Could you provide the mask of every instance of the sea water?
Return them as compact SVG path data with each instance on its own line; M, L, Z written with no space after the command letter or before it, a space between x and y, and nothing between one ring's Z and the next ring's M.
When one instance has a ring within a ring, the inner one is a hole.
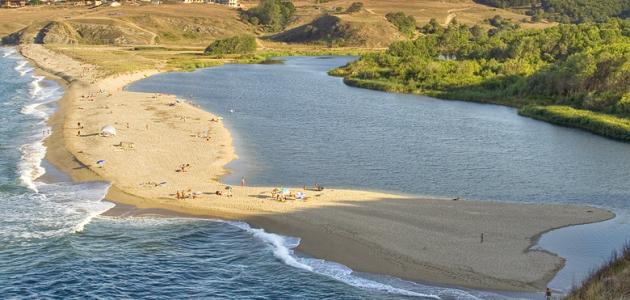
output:
M126 298L179 299L425 299L502 299L512 295L414 283L375 274L359 274L340 264L302 255L293 251L299 244L299 238L276 235L251 227L247 223L215 220L164 218L136 218L122 219L102 217L101 213L111 208L113 204L103 199L110 184L105 182L73 183L44 161L46 150L44 141L51 133L47 121L63 91L59 85L35 74L33 68L11 48L0 48L0 299L80 299L91 298L114 299ZM45 181L40 180L46 172L55 174Z
M264 65L244 65L234 64L187 73L160 74L132 84L129 90L175 94L222 116L234 137L238 160L229 165L233 172L223 180L236 185L242 175L249 184L265 186L300 186L318 183L324 186L380 190L411 194L497 201L545 203L569 203L601 207L614 211L619 217L605 223L565 228L543 235L537 248L546 249L567 258L567 265L550 284L555 289L567 291L608 258L613 250L619 249L630 240L630 144L618 142L575 129L561 127L519 116L514 108L457 101L446 101L423 96L388 93L350 87L343 84L342 79L326 75L327 71L355 59L351 57L284 57L284 64Z

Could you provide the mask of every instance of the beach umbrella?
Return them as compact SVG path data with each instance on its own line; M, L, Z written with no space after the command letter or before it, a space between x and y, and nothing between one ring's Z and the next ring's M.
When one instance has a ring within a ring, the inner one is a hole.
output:
M111 125L107 125L103 127L102 127L100 131L100 135L103 136L115 136L117 132L116 128Z

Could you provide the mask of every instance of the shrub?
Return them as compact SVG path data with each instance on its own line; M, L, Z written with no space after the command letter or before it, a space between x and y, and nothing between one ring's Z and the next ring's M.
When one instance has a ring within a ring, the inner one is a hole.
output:
M210 55L235 54L244 54L256 52L257 46L255 37L251 36L235 36L229 38L217 40L208 46L205 50L205 54Z
M259 5L241 13L241 18L250 23L257 26L259 25L264 26L264 29L271 32L283 30L294 15L296 10L295 7L291 1L275 0L261 0Z
M362 2L355 2L351 4L346 11L346 13L350 14L359 12L363 9L364 5Z
M397 12L395 13L390 13L386 14L386 19L391 23L402 33L410 37L414 35L416 31L416 20L412 15L408 16L403 12Z

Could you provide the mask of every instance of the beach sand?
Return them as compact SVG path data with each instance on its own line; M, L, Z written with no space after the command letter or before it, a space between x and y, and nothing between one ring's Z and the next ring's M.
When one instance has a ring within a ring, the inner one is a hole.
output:
M565 226L601 221L615 217L612 213L601 209L568 205L520 204L444 199L428 199L374 192L337 189L326 189L320 192L306 191L308 200L280 202L271 197L271 187L233 187L233 197L213 195L216 190L225 192L225 186L218 179L228 171L223 167L236 157L230 134L216 116L170 95L127 92L122 88L131 82L159 72L158 70L103 79L96 67L77 62L68 57L54 53L40 45L23 45L20 51L44 72L63 81L67 91L60 103L60 110L49 120L54 132L46 144L48 148L47 160L77 181L104 180L113 182L107 198L121 205L106 214L117 216L172 213L179 215L238 220L242 220L271 232L300 237L302 241L298 249L313 256L342 263L357 271L385 274L415 281L443 283L475 288L522 291L541 291L563 265L563 259L546 251L530 250L542 233ZM99 132L104 125L112 125L118 130L115 137L100 137ZM176 199L175 193L182 190L200 193L196 199ZM183 164L191 165L185 173L175 171ZM95 163L99 160L106 160L101 168ZM302 187L295 187L292 192L302 191Z

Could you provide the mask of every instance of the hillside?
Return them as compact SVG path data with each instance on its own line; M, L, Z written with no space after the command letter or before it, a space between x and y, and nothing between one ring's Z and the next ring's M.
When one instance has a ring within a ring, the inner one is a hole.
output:
M325 15L316 19L312 22L277 34L270 37L271 40L292 43L319 44L333 46L361 46L375 48L386 47L393 42L402 39L397 29L388 22L379 18L366 18L367 12L351 15Z
M150 45L154 44L204 47L215 39L244 34L264 35L256 27L240 20L238 11L221 5L199 4L173 4L156 6L150 5L125 5L116 8L108 7L91 8L85 7L29 7L17 9L0 9L0 37L12 36L3 40L10 43L30 43L104 45ZM519 23L528 16L475 3L471 0L364 0L364 10L357 14L339 14L355 1L345 0L334 0L321 4L315 4L313 0L295 0L296 13L289 23L286 31L273 37L272 40L302 43L329 44L331 39L337 41L334 46L384 47L401 37L385 18L386 14L395 11L403 11L417 19L420 26L434 18L445 24L457 19L459 23L485 25L484 20L499 15ZM522 23L524 27L543 27L549 25L542 23ZM256 6L258 1L243 1L244 8ZM331 14L337 18L322 17Z
M564 23L604 22L612 18L626 18L630 17L630 1L624 0L476 0L476 2L496 7L508 8L515 9L533 16L538 19L544 18Z
M4 41L14 43L84 44L103 45L148 45L152 44L205 46L212 40L238 34L252 33L253 29L239 20L237 11L223 6L215 5L192 5L131 6L115 7L102 7L94 9L82 8L48 8L42 7L13 10L0 10L0 27L5 35L12 36ZM25 18L17 18L9 13L17 13Z
M601 268L590 275L581 287L575 289L564 299L569 300L621 300L630 298L630 246L626 246L623 251L614 254L610 260Z
M522 22L523 19L530 20L529 16L515 12L476 3L472 0L416 0L412 1L406 0L334 0L319 4L314 4L314 0L298 0L293 1L298 9L299 21L294 24L296 27L310 22L323 13L337 11L338 7L345 9L353 3L358 1L363 3L366 11L372 15L381 19L385 19L385 15L391 12L402 11L415 17L419 25L423 25L429 22L433 18L444 24L456 18L459 23L468 24L482 24L485 20L493 17L497 15L507 19L511 19L517 23L521 23L524 28L537 28L549 26L549 23L536 23ZM257 1L246 1L251 5Z

